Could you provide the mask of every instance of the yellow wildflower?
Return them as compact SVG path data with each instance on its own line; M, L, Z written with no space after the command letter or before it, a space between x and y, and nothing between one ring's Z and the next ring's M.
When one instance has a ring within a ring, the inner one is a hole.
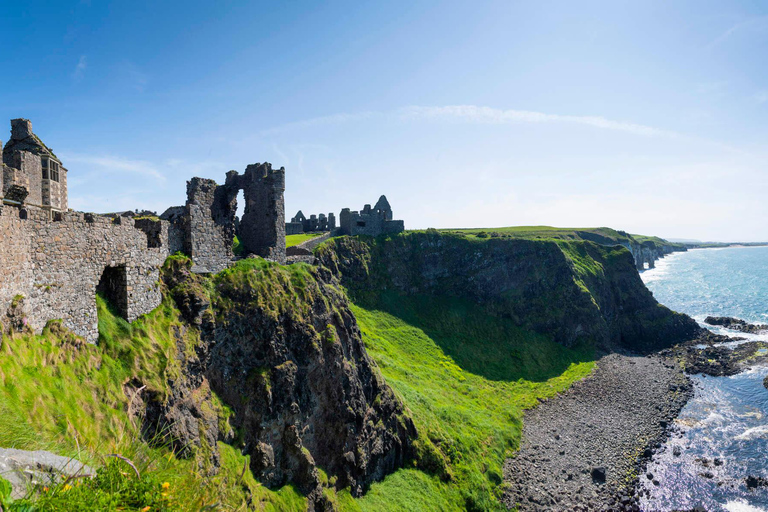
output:
M142 507L141 512L148 512L150 510L150 506L147 506L143 508Z
M170 486L170 484L169 482L165 482L162 484L162 488L167 490Z

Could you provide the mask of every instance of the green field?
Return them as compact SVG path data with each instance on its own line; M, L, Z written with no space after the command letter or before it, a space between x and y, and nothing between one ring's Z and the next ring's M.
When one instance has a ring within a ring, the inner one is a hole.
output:
M457 229L440 229L439 232L484 238L519 238L536 240L540 239L577 240L583 239L595 241L604 245L609 243L622 244L634 242L639 244L650 242L660 245L668 245L683 248L685 244L672 243L658 237L633 234L605 227L591 228L565 228L546 226L513 226L513 227Z
M301 233L303 234L286 235L286 247L290 247L298 245L308 240L319 237L323 233Z

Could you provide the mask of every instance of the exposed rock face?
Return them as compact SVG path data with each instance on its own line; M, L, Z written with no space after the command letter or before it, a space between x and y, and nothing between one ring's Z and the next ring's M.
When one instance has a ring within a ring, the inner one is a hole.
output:
M731 330L734 330L745 333L752 333L754 334L768 331L768 325L762 324L751 324L741 319L730 317L716 317L708 316L704 320L708 325L721 326Z
M375 239L336 238L315 251L320 263L330 269L355 296L356 300L375 300L377 290L393 289L405 294L442 294L466 298L485 305L491 313L511 318L520 325L551 336L563 345L571 346L580 339L590 339L606 350L621 348L639 351L649 351L692 338L702 330L692 318L673 312L658 303L639 278L631 253L620 247L603 247L590 242L577 241L567 242L492 239L483 241L458 236L426 232Z
M357 323L337 282L327 270L304 267L286 268L259 260L247 260L212 279L216 290L208 297L204 277L191 274L188 262L172 261L163 277L188 322L199 327L201 343L195 349L198 356L188 359L189 375L204 380L234 412L231 422L241 434L244 452L251 455L251 469L261 481L273 487L292 482L309 497L314 506L321 506L323 501L317 467L338 478L338 488L351 487L353 495L360 495L368 485L403 465L411 456L411 441L416 435L415 427L365 351ZM176 438L193 440L200 436L222 436L202 427L194 404L190 407L161 411L165 418L182 426ZM182 394L170 404L191 404Z

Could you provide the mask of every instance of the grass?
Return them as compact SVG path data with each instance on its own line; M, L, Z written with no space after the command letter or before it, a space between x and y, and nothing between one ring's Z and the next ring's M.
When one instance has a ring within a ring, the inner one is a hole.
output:
M205 452L186 460L178 459L169 448L143 442L136 420L128 416L129 400L122 386L133 380L139 380L161 396L168 392L167 380L177 375L180 370L176 355L176 341L172 333L181 326L180 313L167 295L157 309L132 323L127 322L114 314L101 298L97 297L100 341L98 346L83 344L56 321L49 323L42 335L3 336L0 346L0 446L32 450L41 449L76 458L98 469L99 478L82 482L78 487L72 482L48 490L30 489L28 498L4 505L6 510L95 510L141 510L148 505L153 510L251 510L254 506L261 510L306 511L306 498L290 486L272 491L258 483L247 468L248 458L231 446L218 442L221 466L217 475L210 477L200 463ZM131 468L104 456L113 452L130 458L142 474L140 479L134 477ZM195 346L197 334L190 329L185 340L187 346ZM114 474L116 465L120 468L119 475Z
M471 237L488 238L519 238L537 240L590 240L604 245L633 243L644 244L667 245L683 249L685 244L673 243L669 242L659 237L633 234L607 227L589 228L565 228L546 226L514 226L512 227L459 229L441 229L440 232L458 234Z
M304 242L318 237L322 235L322 233L301 233L303 234L286 235L286 248L298 245Z
M590 373L593 367L591 351L586 346L576 350L566 349L540 336L520 330L506 320L484 314L481 308L456 299L434 299L422 296L406 297L385 294L378 309L353 308L361 328L367 350L379 366L386 380L407 405L421 435L417 447L419 454L415 468L402 469L374 486L357 504L363 511L423 510L504 510L498 499L502 491L502 467L504 460L518 448L521 436L523 411L535 405L538 400L552 396Z
M234 447L219 441L220 472L210 477L201 467L199 458L180 460L169 449L144 443L134 420L127 413L130 401L122 386L136 379L161 396L168 392L168 380L180 375L174 330L184 332L186 347L193 347L199 342L195 329L184 328L175 304L167 294L159 308L131 324L116 316L105 302L98 297L100 345L83 345L55 321L49 324L42 336L22 335L2 338L0 357L0 446L46 450L78 458L98 469L100 477L77 485L67 483L44 491L32 489L28 498L6 506L6 510L92 510L96 503L100 510L235 510L305 511L308 500L290 485L272 491L259 483L249 470L249 459ZM354 500L347 490L325 489L326 497L341 511L501 510L502 462L519 447L524 410L561 391L593 370L592 355L588 346L566 349L545 337L516 327L511 321L490 315L481 306L457 298L398 295L389 291L364 307L352 304L368 351L397 395L403 400L419 431L414 462L373 485L364 497ZM282 266L259 259L244 260L207 281L210 293L221 293L220 308L237 307L238 289L259 290L241 300L260 298L256 306L276 316L289 309L300 316L312 314L307 305L313 278L306 265ZM565 251L586 276L601 270L584 254L564 241ZM131 458L142 475L138 479L124 463L104 457L113 452ZM218 412L225 422L227 413L223 406ZM180 256L173 256L167 264L177 264Z

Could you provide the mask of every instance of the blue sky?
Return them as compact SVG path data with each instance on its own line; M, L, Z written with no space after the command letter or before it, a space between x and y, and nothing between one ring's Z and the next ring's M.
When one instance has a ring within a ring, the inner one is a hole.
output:
M0 119L26 117L69 168L70 207L89 212L142 208L160 211L185 201L185 181L195 174L223 181L225 171L264 161L287 168L286 211L290 215L300 208L307 214L360 208L385 193L406 227L488 227L514 225L605 226L667 237L727 240L768 240L768 149L768 3L755 1L539 2L207 2L90 1L24 1L4 5L0 25ZM10 132L0 129L0 139L7 141Z

